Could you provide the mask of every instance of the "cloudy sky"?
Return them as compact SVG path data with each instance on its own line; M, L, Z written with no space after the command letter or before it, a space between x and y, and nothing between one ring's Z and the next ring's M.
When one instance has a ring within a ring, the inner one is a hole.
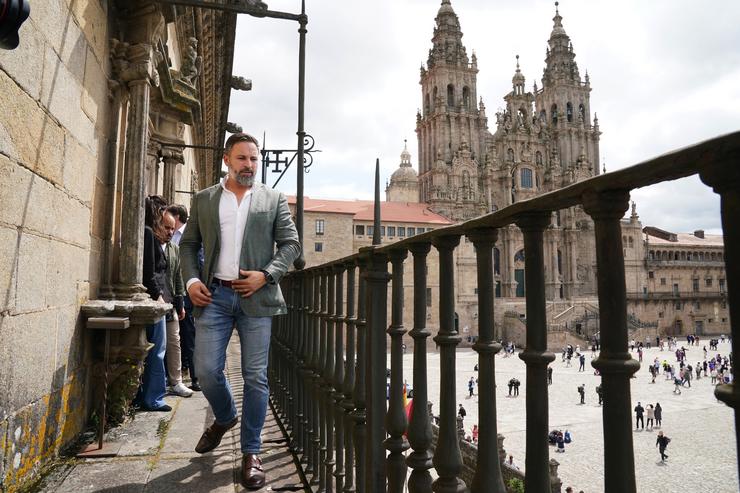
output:
M559 7L565 29L572 41L581 75L588 71L592 86L591 107L598 115L601 131L600 152L608 172L740 128L740 1L720 0L710 3L685 0L562 0ZM413 165L417 165L415 115L421 104L418 67L426 60L440 0L376 0L368 3L355 0L307 0L308 27L306 66L306 131L316 138L315 162L305 179L306 195L317 198L371 199L374 161L380 158L382 184L398 166L405 139L409 141ZM296 148L298 35L296 22L239 16L234 73L252 79L253 91L232 93L230 119L261 138L265 133L267 148ZM540 87L546 44L553 26L554 4L548 1L451 0L460 21L467 51L478 55L478 93L488 108L489 124L510 88L517 53L530 90L535 79ZM720 232L719 202L716 196L695 177L632 192L643 223L685 233L699 228ZM270 10L299 12L300 0L267 0ZM292 169L277 186L287 193L295 193L295 173ZM277 175L267 178L272 184Z

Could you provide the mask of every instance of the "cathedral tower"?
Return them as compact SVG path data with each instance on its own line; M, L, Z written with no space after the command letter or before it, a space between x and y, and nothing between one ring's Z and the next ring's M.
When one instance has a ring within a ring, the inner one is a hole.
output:
M462 33L459 21L449 0L443 0L438 13L426 67L421 66L422 110L418 115L416 129L419 147L419 180L421 201L430 203L432 209L456 220L472 217L486 210L480 203L483 198L478 178L479 157L483 148L484 132L487 128L485 115L477 105L477 61L474 53L470 59L462 42Z
M592 120L590 110L590 96L591 88L588 73L581 79L576 61L572 43L563 26L557 3L553 29L549 38L542 80L543 87L539 91L535 88L535 102L540 121L548 127L555 150L551 149L550 162L554 167L550 171L555 179L550 187L557 188L599 174L599 137L598 118Z

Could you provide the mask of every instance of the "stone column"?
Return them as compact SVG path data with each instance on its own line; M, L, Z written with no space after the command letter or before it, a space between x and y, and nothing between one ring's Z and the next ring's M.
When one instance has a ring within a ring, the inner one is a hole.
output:
M183 153L180 149L166 148L161 151L163 159L164 165L163 192L163 199L169 204L175 204L175 176L177 166L184 164L184 158Z
M153 62L154 55L152 46L148 44L127 45L114 40L112 49L114 56L112 63L117 77L129 87L129 105L126 124L125 161L122 188L120 239L118 278L114 288L115 296L120 299L144 299L148 297L142 284L143 270L142 264L144 240L145 163L147 152L150 91L152 84L157 84L157 77Z
M639 368L639 363L633 359L627 348L628 333L624 263L620 221L628 208L629 192L620 190L612 190L599 193L591 192L583 195L584 210L594 219L598 276L598 293L600 313L601 347L600 355L592 362L592 366L599 370L602 378L604 447L605 493L636 493L633 441L632 436L630 378Z
M728 162L703 171L700 175L703 182L712 187L720 196L724 246L727 298L729 305L733 350L736 341L740 340L740 226L737 219L737 212L740 208L740 169L737 162ZM715 389L715 397L735 410L735 427L736 443L740 446L740 386L736 379L732 383L719 385ZM737 465L740 471L740 461Z
M547 328L545 298L543 232L549 223L551 216L549 212L533 212L521 216L516 222L524 234L525 258L526 310L527 316L526 348L519 356L526 364L526 430L525 491L549 492L549 447L545 438L548 433L548 400L547 365L555 359L554 354L547 351Z

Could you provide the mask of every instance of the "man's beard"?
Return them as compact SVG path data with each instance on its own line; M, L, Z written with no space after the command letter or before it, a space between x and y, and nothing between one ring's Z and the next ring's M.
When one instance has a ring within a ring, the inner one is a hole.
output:
M239 173L237 173L235 177L236 181L241 185L243 186L250 187L253 185L254 181L254 175L252 174L248 175Z

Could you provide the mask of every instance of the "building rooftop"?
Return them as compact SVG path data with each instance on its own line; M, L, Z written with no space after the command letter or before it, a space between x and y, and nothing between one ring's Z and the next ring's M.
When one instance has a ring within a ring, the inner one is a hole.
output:
M723 235L705 234L703 230L698 230L693 233L673 233L654 227L649 226L642 229L650 245L660 245L706 247L724 247Z
M454 224L450 220L430 210L427 204L421 203L399 202L381 202L381 221L386 222L399 222L432 224L442 226ZM323 212L337 214L351 214L354 220L361 221L373 221L373 201L365 200L345 200L315 199L308 197L304 197L304 212ZM296 196L287 196L289 205L294 206L296 201Z

